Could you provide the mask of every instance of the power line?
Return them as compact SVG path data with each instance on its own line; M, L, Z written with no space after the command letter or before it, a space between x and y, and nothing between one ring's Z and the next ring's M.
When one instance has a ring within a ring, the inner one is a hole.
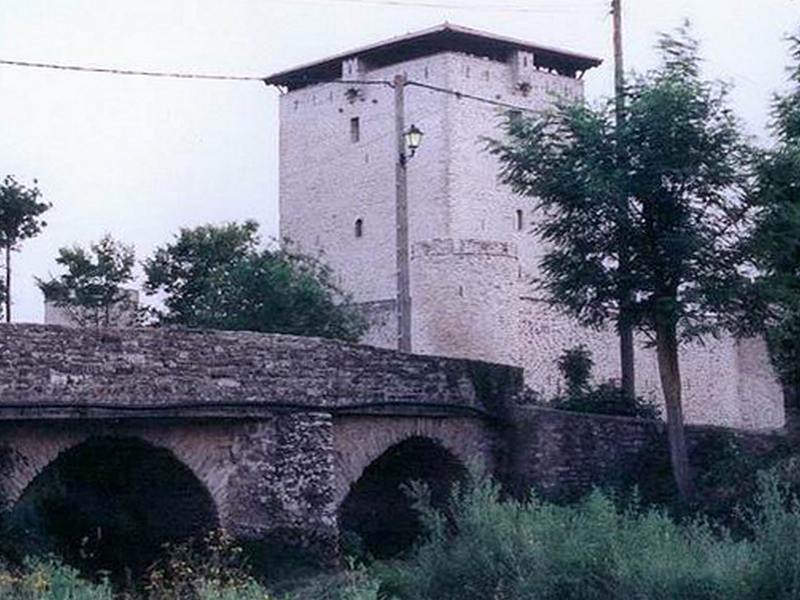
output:
M463 11L507 12L524 13L550 14L574 12L578 10L584 10L589 4L577 5L567 5L561 4L544 7L535 7L504 4L454 4L424 0L410 0L406 1L400 0L271 0L275 2L287 3L320 4L336 3L399 8L420 8L447 9Z
M264 77L254 76L226 75L222 74L204 74L194 73L139 70L73 65L0 59L0 65L31 68L108 74L119 75L185 79L220 80L233 81L263 81Z
M66 64L25 61L0 59L0 65L27 68L116 75L185 79L232 81L254 81L265 82L265 76L251 76L220 74L210 74L186 72L177 72L125 69L126 68L97 67ZM348 80L344 79L332 80L302 79L301 83L335 83L347 85L382 85L393 86L392 82L385 80Z
M467 93L456 90L441 87L413 80L409 80L406 85L418 87L450 95L459 98L464 98L507 109L535 113L539 111L531 108L515 105L501 101L488 98Z
M229 81L265 82L265 78L261 76L251 76L220 74L207 74L199 73L140 70L121 68L98 67L26 61L0 59L0 65L28 68L113 75L183 79ZM538 112L533 109L456 90L412 80L408 80L407 85L447 94L459 98L464 98L507 109L528 112ZM393 82L386 80L303 79L301 83L331 83L355 86L364 85L377 85L393 87Z

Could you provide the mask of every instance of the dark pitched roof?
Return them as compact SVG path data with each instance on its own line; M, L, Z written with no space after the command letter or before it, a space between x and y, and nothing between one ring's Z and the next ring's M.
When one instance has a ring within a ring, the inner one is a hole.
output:
M371 69L445 51L459 51L505 61L513 50L526 50L534 53L537 66L571 76L599 65L602 61L597 58L540 45L456 25L445 23L435 27L386 40L273 74L264 79L267 84L280 85L293 89L319 82L341 78L341 61L359 56Z

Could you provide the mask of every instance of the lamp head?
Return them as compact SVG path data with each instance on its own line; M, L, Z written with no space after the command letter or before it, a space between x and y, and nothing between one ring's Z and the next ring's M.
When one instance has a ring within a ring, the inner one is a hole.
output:
M412 124L410 128L404 134L406 145L410 156L413 156L421 144L423 133L419 128Z

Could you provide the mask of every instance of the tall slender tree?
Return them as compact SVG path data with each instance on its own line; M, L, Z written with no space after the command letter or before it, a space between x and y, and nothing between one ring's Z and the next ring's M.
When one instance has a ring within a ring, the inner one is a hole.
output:
M540 284L552 302L587 326L600 327L620 319L620 298L632 299L626 314L635 328L647 336L655 346L667 418L670 455L679 496L686 501L693 496L683 424L679 345L688 340L714 334L731 325L727 316L743 282L738 266L748 213L744 197L749 151L727 102L727 87L700 78L698 44L684 27L674 35L663 35L657 44L663 61L657 69L632 78L626 89L625 120L615 121L612 101L596 108L583 103L561 106L539 118L527 119L515 114L507 119L507 139L490 143L502 163L502 177L516 192L530 197L544 214L536 229L547 248L543 258ZM620 198L625 198L626 222L621 228ZM620 253L624 251L628 265L620 269Z
M40 233L47 223L40 216L50 208L51 204L41 200L41 194L35 179L32 186L26 186L18 182L13 176L7 175L0 186L0 246L4 251L5 274L3 286L3 297L5 305L5 322L11 322L11 283L12 279L11 260L11 252L19 250L21 242Z

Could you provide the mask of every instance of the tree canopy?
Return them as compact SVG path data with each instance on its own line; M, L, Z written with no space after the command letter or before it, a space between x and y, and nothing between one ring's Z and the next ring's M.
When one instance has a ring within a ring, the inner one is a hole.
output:
M796 389L800 388L800 36L790 38L793 63L790 69L791 91L773 98L772 129L776 139L776 146L760 155L757 164L757 178L753 198L759 210L752 242L753 257L756 270L755 289L762 310L756 313L756 324L766 335L774 365L784 385Z
M144 264L146 277L145 289L150 293L163 295L164 309L156 314L161 324L173 324L191 327L257 331L323 337L357 341L366 329L366 323L348 296L334 283L332 271L319 259L293 251L290 245L274 249L261 249L257 222L247 222L200 226L193 229L182 229L173 242L159 248Z
M60 248L56 262L65 269L65 273L47 280L37 279L37 284L43 293L46 300L64 309L73 321L80 326L106 327L110 325L114 316L121 311L134 310L134 307L127 307L128 293L122 286L132 280L135 257L133 248L114 240L110 235L106 235L97 242L91 244L88 251L78 245Z
M41 200L41 194L35 179L32 186L25 186L12 176L8 174L0 185L0 247L4 249L5 277L2 293L5 304L5 317L7 322L11 320L11 251L18 251L21 242L39 234L47 224L40 216L51 207L50 203Z
M714 333L731 326L731 312L744 281L740 269L749 213L745 198L750 150L742 136L739 123L728 106L728 87L701 78L698 45L685 27L673 35L664 35L659 39L660 67L632 78L627 86L624 119L614 120L610 102L596 108L585 103L562 104L540 117L527 118L514 113L506 119L507 138L489 143L502 165L501 178L518 193L531 198L542 214L534 228L545 246L538 283L550 301L586 326L601 327L619 318L622 292L630 293L629 319L655 344L666 409L673 467L681 496L688 499L692 492L684 437L678 347L682 341ZM627 254L626 269L620 269L620 251Z

